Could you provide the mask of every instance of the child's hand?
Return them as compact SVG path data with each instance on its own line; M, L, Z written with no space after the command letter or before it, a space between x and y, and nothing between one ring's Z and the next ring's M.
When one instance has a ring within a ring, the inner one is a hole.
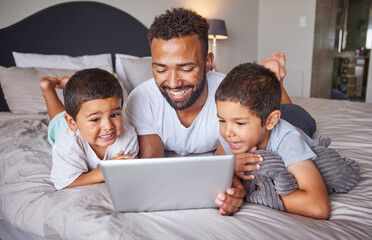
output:
M136 157L130 154L124 154L124 152L122 151L118 152L120 153L115 154L113 158L110 160L118 160L129 159L133 159Z
M257 164L251 165L251 163L255 163L262 162L263 160L262 156L258 154L247 152L249 153L242 153L236 154L235 168L234 171L235 175L244 180L250 180L254 179L254 175L244 175L244 172L247 172L257 170L261 168L260 164Z

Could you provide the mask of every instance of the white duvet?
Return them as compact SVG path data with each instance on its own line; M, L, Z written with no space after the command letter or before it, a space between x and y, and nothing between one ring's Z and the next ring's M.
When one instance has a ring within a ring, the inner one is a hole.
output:
M360 166L361 182L347 194L334 194L330 196L332 210L330 220L326 221L317 220L278 211L260 205L244 204L239 212L231 217L221 216L217 209L205 209L135 213L121 213L115 212L105 183L56 191L49 178L51 166L51 149L46 140L48 119L46 115L23 115L0 112L0 218L23 230L42 236L57 235L64 239L372 239L372 104L319 99L295 98L295 102L305 107L317 121L317 132L315 138L321 135L328 135L332 140L331 147L337 149L342 156L347 156L356 160Z

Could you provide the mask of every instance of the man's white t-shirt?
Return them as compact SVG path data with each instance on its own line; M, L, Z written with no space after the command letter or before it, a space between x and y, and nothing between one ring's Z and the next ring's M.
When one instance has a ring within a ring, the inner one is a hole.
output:
M53 161L51 173L51 179L57 190L62 189L70 184L83 173L86 173L98 167L99 162L101 161L97 156L87 141L83 139L79 131L72 131L66 126L58 135L52 149L52 157ZM123 129L122 134L118 137L114 143L107 148L104 158L101 160L108 160L114 157L115 154L122 151L126 154L131 154L135 156L138 154L138 143L137 136L133 127L128 124L124 119L123 122Z
M153 78L136 87L131 93L128 99L126 107L126 114L131 125L135 127L138 135L145 135L158 134L164 145L165 151L172 151L180 155L199 154L213 151L217 148L219 132L219 124L217 116L216 107L214 96L219 85L225 76L225 74L213 72L207 72L208 92L208 96L204 106L192 125L186 128L180 121L176 112L169 104L161 93Z

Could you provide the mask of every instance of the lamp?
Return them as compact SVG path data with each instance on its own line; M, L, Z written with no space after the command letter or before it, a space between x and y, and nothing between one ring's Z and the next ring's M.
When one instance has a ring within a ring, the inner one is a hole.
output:
M220 19L208 19L209 28L208 33L208 37L209 39L213 39L213 51L214 59L212 67L213 72L214 71L216 71L217 42L216 40L227 39L228 37L226 28L225 21Z

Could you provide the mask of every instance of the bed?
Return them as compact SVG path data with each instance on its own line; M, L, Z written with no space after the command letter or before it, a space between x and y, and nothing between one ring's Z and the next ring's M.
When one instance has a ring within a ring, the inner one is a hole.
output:
M51 166L51 149L46 140L48 120L38 88L39 77L46 74L71 75L77 69L60 69L36 67L16 67L11 52L49 54L62 54L74 57L85 55L104 54L107 62L112 61L111 72L116 66L116 73L128 91L149 75L150 53L146 38L146 28L135 19L124 12L104 4L92 2L74 2L57 5L39 12L16 24L0 30L0 81L2 89L0 96L0 239L201 239L372 239L372 104L347 101L294 97L294 102L304 107L317 120L317 130L314 139L327 134L333 141L330 147L337 149L340 155L355 159L360 167L361 182L347 194L330 194L332 212L329 221L316 220L279 211L261 205L245 203L237 214L231 217L221 216L217 209L196 209L177 211L168 211L133 213L123 213L115 212L105 183L56 191L49 178ZM52 37L45 42L45 34ZM133 68L140 74L133 74Z

